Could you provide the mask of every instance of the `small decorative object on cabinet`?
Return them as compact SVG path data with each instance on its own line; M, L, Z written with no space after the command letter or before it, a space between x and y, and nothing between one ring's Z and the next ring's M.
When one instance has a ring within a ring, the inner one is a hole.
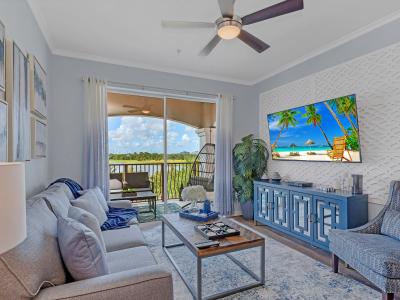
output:
M262 139L257 139L253 138L253 134L243 137L240 143L236 144L233 150L233 165L234 171L233 186L235 193L235 199L240 202L243 216L244 218L249 220L253 219L253 201L252 197L253 193L253 181L261 178L266 171L267 167L267 162L269 155L266 144Z
M291 186L283 182L281 183L265 180L254 181L254 217L255 221L271 227L298 238L324 250L329 250L329 243L328 236L330 229L347 229L357 227L365 224L368 220L368 196L363 194L357 195L347 191L326 192L310 187L301 187Z

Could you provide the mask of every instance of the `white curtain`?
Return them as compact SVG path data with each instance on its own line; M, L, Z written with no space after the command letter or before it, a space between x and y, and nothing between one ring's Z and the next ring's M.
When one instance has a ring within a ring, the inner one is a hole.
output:
M108 198L109 190L109 176L108 153L108 143L107 139L108 135L107 110L107 85L105 81L90 77L84 79L85 93L85 113L84 120L85 124L84 139L84 149L83 184L86 188L90 188L98 186L103 192L106 198Z
M232 214L234 205L233 205L232 182L232 156L233 134L232 130L233 122L233 97L227 96L220 96L217 105L216 148L215 181L215 201L216 209L222 216L228 216Z

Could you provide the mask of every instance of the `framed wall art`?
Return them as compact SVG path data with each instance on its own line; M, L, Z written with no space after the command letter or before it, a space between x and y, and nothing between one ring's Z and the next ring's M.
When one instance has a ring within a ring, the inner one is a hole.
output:
M17 44L9 40L6 40L6 98L9 106L8 113L8 157L9 161L25 161L30 159L31 142L30 135L30 107L29 96L28 73L28 59L17 45Z
M4 162L9 160L8 159L8 106L6 102L1 100L0 101L0 161Z
M30 76L30 84L31 112L43 119L47 119L47 104L46 73L45 71L35 56L29 54Z
M47 155L47 124L42 120L34 116L32 116L31 121L31 138L32 144L31 142L32 147L31 151L32 155L32 158L45 158Z

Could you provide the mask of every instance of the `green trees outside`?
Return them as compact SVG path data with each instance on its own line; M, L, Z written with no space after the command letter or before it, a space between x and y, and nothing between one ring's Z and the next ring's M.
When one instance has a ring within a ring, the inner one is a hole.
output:
M110 153L109 158L110 162L131 162L135 161L140 162L159 162L163 161L163 154L161 153L137 152L133 152L135 153L117 154ZM168 161L182 161L193 162L197 154L185 152L178 153L168 154Z

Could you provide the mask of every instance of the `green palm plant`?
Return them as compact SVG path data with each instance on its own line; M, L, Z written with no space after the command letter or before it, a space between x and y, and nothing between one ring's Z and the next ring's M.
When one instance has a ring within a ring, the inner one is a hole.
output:
M242 138L241 142L235 145L233 152L233 165L234 171L233 186L235 193L235 199L241 203L244 203L253 199L253 180L261 178L267 169L267 161L269 157L269 154L266 143L261 139L253 138L252 134Z
M279 118L278 119L278 125L281 129L273 144L271 146L273 150L277 145L277 143L281 135L284 130L289 128L289 126L295 127L296 126L298 122L295 116L299 113L295 110L284 110L286 111L279 112L274 115Z
M302 117L307 118L306 123L309 125L313 125L314 127L318 127L326 140L330 148L333 149L333 147L330 142L328 138L321 125L322 116L317 112L315 105L312 104L305 107L306 111L305 115L304 113Z

